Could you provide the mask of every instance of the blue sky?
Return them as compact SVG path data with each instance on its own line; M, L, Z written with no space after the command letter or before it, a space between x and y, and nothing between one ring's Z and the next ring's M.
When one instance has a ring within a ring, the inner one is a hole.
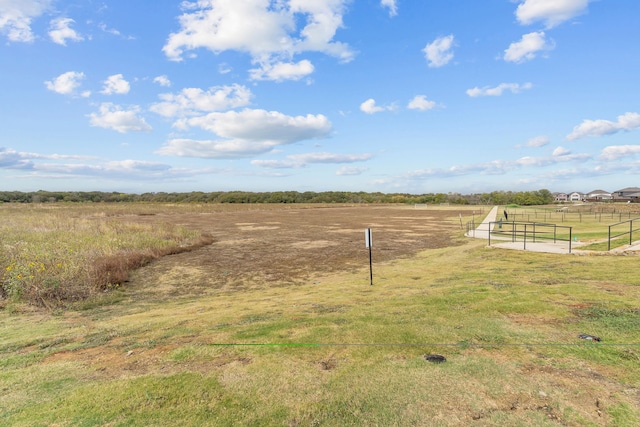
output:
M563 191L615 190L640 184L640 0L155 0L0 0L0 190L115 191L138 193L153 191L368 191L422 193L548 190Z

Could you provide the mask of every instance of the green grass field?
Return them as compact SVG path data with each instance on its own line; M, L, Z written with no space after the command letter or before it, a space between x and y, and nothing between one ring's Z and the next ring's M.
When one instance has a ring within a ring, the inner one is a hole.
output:
M471 425L545 426L636 426L640 424L640 283L637 257L559 255L487 248L484 241L469 241L462 246L425 251L414 257L374 265L374 286L369 286L368 269L316 276L299 285L147 298L154 285L141 283L135 271L129 285L63 310L46 310L15 302L5 304L0 313L0 426L191 426L230 425L323 426L366 425L466 426ZM438 364L425 361L425 354L444 355L447 362ZM600 343L577 338L584 333L601 337Z

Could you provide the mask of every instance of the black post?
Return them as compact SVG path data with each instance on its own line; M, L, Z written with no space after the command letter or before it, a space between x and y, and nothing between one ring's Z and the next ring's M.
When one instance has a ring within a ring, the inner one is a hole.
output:
M371 230L369 227L366 231L366 243L368 247L369 251L370 271L370 284L372 287L373 283L372 262L372 237Z
M572 243L572 227L569 227L569 253L571 253Z

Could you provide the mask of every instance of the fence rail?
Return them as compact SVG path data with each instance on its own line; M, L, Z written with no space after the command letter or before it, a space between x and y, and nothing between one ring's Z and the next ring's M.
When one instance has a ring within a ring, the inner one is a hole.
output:
M534 243L538 241L551 240L555 243L559 241L564 241L569 243L569 253L571 253L572 245L572 227L568 226L558 226L557 224L528 222L504 221L489 222L488 239L488 245L491 246L491 242L492 236L500 240L510 240L513 242L523 241L524 251L528 241Z
M629 236L629 245L631 245L633 241L633 233L639 231L640 231L640 227L634 229L634 222L636 223L640 222L640 218L636 218L626 221L625 221L610 225L608 228L608 251L612 250L611 249L611 243L612 239L615 239L624 236L628 234ZM624 226L625 231L618 234L612 235L612 229L620 226ZM625 226L628 224L628 227Z

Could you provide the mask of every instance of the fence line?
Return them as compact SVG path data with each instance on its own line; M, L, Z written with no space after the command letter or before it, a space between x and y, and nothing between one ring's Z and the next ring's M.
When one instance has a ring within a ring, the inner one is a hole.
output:
M565 241L569 243L569 253L571 253L572 247L572 227L568 226L558 226L557 224L530 222L521 222L511 221L509 222L501 220L489 223L488 238L488 245L491 246L491 239L492 235L510 238L512 242L514 242L522 240L525 251L528 238L533 244L538 240L553 240L553 244L559 241ZM568 238L562 237L567 235L568 229ZM509 229L502 227L511 227ZM557 234L560 229L561 233Z
M615 224L609 225L608 230L608 251L612 250L611 249L611 240L622 236L629 235L629 245L631 245L633 241L633 233L640 230L640 227L634 229L634 221L636 222L640 220L640 218L637 218L626 221L623 221ZM612 228L625 224L629 224L628 231L625 227L625 231L619 234L612 236Z

